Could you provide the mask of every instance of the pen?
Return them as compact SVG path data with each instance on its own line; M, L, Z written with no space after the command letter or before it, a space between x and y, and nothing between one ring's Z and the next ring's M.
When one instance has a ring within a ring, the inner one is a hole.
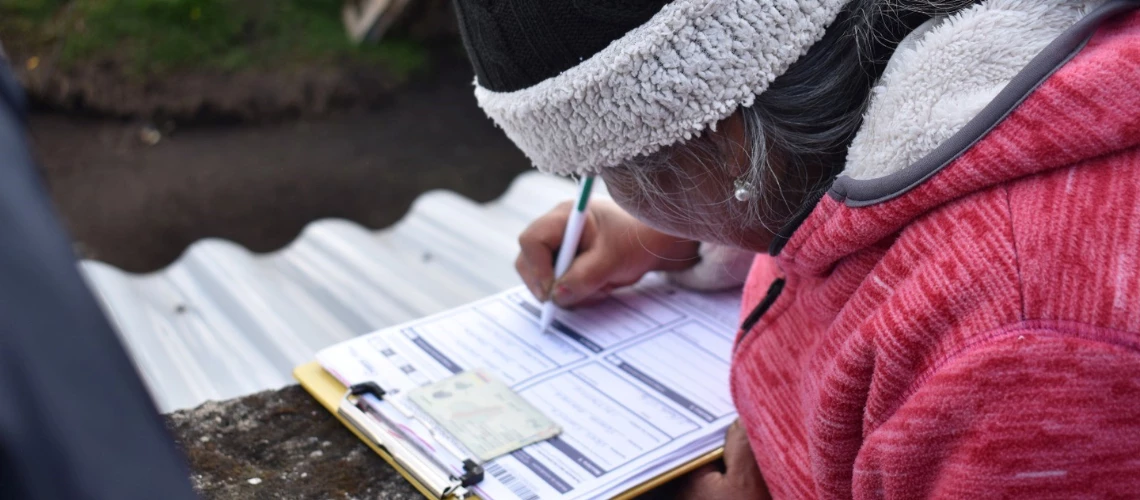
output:
M565 273L577 252L578 246L585 224L585 212L591 192L594 176L586 176L581 183L581 189L576 204L569 216L554 268L554 277L555 281ZM543 305L540 316L540 332L546 332L552 324L555 307L554 301L548 299Z

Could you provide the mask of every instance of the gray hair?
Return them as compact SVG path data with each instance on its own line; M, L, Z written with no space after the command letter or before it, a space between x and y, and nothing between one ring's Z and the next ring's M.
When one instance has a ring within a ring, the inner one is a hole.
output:
M825 188L842 169L848 147L861 124L872 88L901 38L932 16L953 13L971 4L976 0L852 0L818 43L759 95L752 106L738 110L745 131L743 144L721 134L706 133L696 138L632 160L605 173L608 186L629 195L640 212L651 211L664 220L682 224L699 224L726 235L735 230L777 232L801 207L808 198ZM746 204L734 200L732 190L725 191L722 198L711 199L702 195L700 185L711 179L723 186L725 179L738 178L758 191ZM743 152L749 160L742 175L732 175L741 168L732 160ZM697 204L725 204L727 211L694 210ZM705 167L695 173L680 166L682 158ZM701 217L709 213L730 213L731 217Z

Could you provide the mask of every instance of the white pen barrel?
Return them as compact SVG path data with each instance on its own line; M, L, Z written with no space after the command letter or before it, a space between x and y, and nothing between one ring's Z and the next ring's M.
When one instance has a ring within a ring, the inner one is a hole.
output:
M570 213L564 232L563 239L556 260L554 270L554 279L558 280L563 276L570 266L576 255L586 219L585 212L593 182L593 177L587 177L583 180L577 202L574 208ZM555 307L553 300L547 300L543 305L540 316L539 327L544 331L551 326Z
M585 223L586 217L584 211L573 210L570 214L564 234L564 240L561 246L561 250L557 256L555 264L554 272L555 280L563 276L568 269L574 259L582 233L582 228Z

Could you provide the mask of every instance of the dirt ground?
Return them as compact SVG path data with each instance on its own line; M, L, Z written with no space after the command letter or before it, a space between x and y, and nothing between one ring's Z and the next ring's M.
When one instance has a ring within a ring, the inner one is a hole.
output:
M363 109L340 111L322 117L258 124L212 124L169 128L153 146L139 137L144 123L91 118L41 112L32 117L31 128L35 150L52 193L81 254L137 273L159 269L177 258L189 243L208 236L232 240L260 253L286 246L308 222L327 217L347 218L371 228L383 228L400 219L417 195L432 189L449 189L480 201L495 199L516 175L529 168L529 162L479 110L472 94L472 70L459 52L452 50L436 55L430 74L420 76L379 104Z
M225 120L246 122L320 116L331 110L379 105L416 74L435 72L431 59L440 49L463 53L449 0L419 0L407 8L381 41L356 45L347 39L340 19L340 0L217 0L198 2L154 2L146 0L11 0L0 3L0 37L11 58L12 66L31 99L54 110L123 118L162 118L182 121Z

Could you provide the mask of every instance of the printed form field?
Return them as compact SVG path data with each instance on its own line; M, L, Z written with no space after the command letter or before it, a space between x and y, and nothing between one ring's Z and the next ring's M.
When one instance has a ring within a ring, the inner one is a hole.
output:
M553 445L549 442L532 447L537 449L550 448L547 455L560 455L583 472L598 476L647 453L672 440L667 433L621 403L574 375L568 373L551 378L524 391L522 395L543 412L563 426L563 432Z
M735 411L729 392L729 358L731 351L731 343L708 328L698 323L688 323L633 344L606 357L609 362L625 373L706 422L712 422ZM685 366L701 366L710 368L695 371L677 368Z
M555 336L534 334L529 337L512 332L535 331L535 327L528 323L520 326L516 321L525 321L524 317L503 305L488 302L483 311L476 309L464 310L431 322L417 324L404 330L405 335L414 343L438 362L454 373L478 367L486 367L510 386L546 373L585 357L582 353L569 346L566 341ZM489 317L484 311L496 314Z
M666 325L686 318L684 313L651 297L642 294L626 293L615 293L609 299L598 304L570 311L558 311L553 329L561 333L594 353L600 353L618 344L645 334ZM522 294L514 294L512 299L518 306L537 318L540 312L539 306Z

